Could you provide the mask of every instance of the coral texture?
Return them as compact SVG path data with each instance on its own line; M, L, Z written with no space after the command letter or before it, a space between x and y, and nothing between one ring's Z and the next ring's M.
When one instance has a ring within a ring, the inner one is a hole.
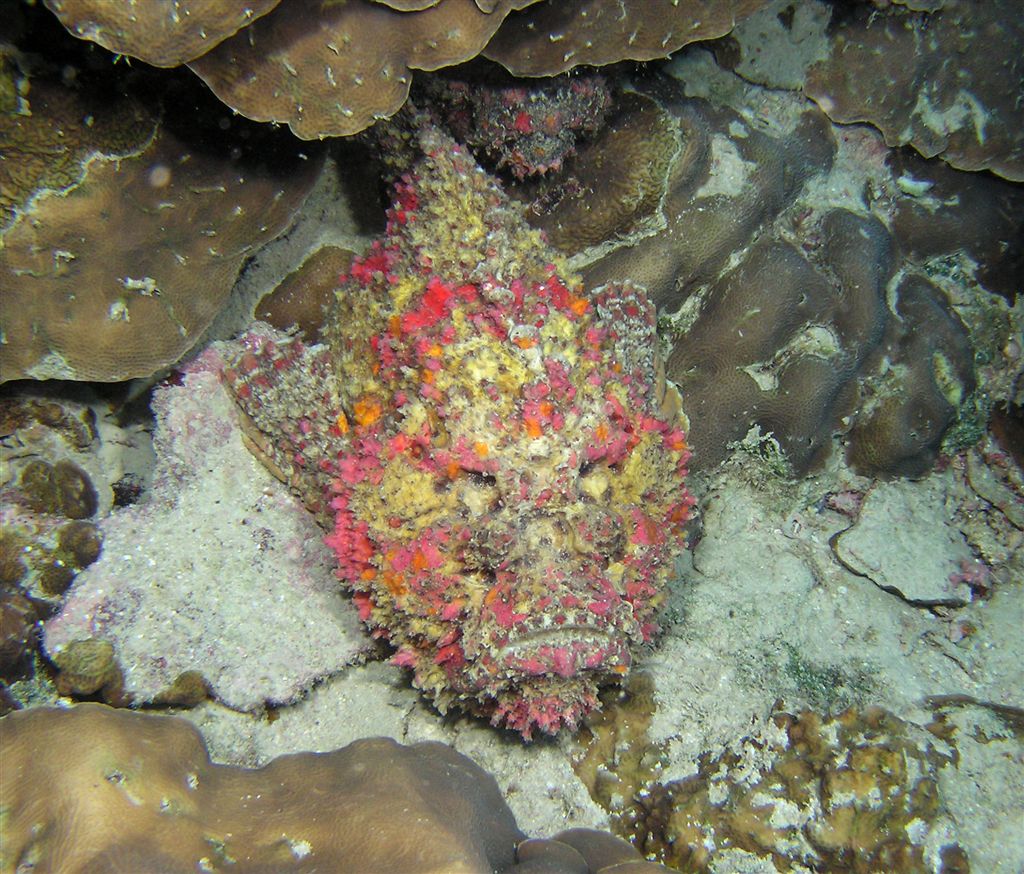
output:
M275 288L260 300L255 311L256 318L284 331L295 329L303 334L308 342L317 342L326 307L332 302L339 275L347 272L354 254L338 246L322 246L307 258Z
M927 158L937 155L961 170L989 170L1010 180L1024 181L1024 109L1020 99L1024 60L1020 49L1024 36L1019 4L1013 0L995 0L982 6L960 0L948 0L937 13L899 11L880 15L867 4L837 24L828 57L809 69L805 90L834 120L845 123L866 121L880 128L889 146L911 145Z
M287 123L300 138L312 139L356 133L397 111L407 99L415 70L431 71L465 62L485 53L519 76L551 76L584 64L595 66L626 60L662 59L686 43L718 37L730 31L735 21L764 5L764 0L626 0L588 0L584 4L533 0L349 0L331 3L262 1L238 10L232 5L200 0L146 2L144 14L95 0L46 0L70 33L162 67L186 62L228 106L251 119Z
M189 65L227 105L253 120L286 122L297 136L307 139L354 134L371 125L376 119L392 115L406 102L414 70L434 70L467 61L479 54L511 9L526 5L533 0L496 0L485 10L471 0L442 0L403 11L368 0L353 0L347 3L319 4L307 2L285 4Z
M387 234L356 262L343 282L321 346L270 342L255 332L225 377L253 426L256 447L322 519L338 561L338 572L367 623L396 647L395 663L412 668L416 685L431 694L442 711L455 702L523 733L555 732L595 706L598 685L627 673L637 647L653 639L656 613L693 504L684 483L689 456L677 394L665 386L655 354L653 305L630 283L611 283L588 293L463 148L426 124L418 134L424 157L397 183Z
M60 671L65 693L91 694L99 690L111 701L192 703L208 693L230 707L247 711L296 700L317 681L358 658L368 643L352 610L338 594L329 570L330 555L309 515L287 491L247 455L236 423L232 400L218 380L222 361L214 347L190 364L177 383L158 386L152 403L157 419L154 441L157 457L151 490L144 501L114 511L99 523L104 539L103 556L75 579L59 614L44 625L44 648Z
M764 5L765 0L608 0L584 0L570 4L546 0L512 15L484 51L485 56L497 61L517 76L547 76L559 74L580 65L600 66L624 60L649 60L664 58L688 43L716 38L728 33L737 21Z
M110 497L101 498L104 480L98 479L99 489L81 462L94 471L97 465L90 453L96 449L97 435L93 410L82 404L54 401L44 395L34 396L27 394L0 399L0 695L6 691L6 684L35 676L40 621L53 613L77 573L99 557L103 538L93 519L99 508L109 509Z
M511 186L512 195L528 203L527 216L532 225L543 230L552 244L560 250L572 254L612 241L637 235L645 227L657 224L663 199L667 190L669 169L676 165L682 144L676 121L651 98L632 92L616 94L605 126L565 161L561 173L549 173L535 185ZM680 161L679 166L688 166L687 161Z
M942 770L958 762L957 748L942 738L950 733L938 722L923 729L877 707L851 708L831 717L809 710L793 713L777 711L763 729L729 744L724 751L701 754L694 775L671 781L660 780L656 762L665 753L642 735L645 706L650 706L650 690L639 687L618 717L613 705L595 721L575 768L596 798L615 815L615 827L651 857L684 872L788 870L888 872L969 872L966 851L952 838L953 813L943 793Z
M90 79L71 88L42 78L32 81L29 114L0 115L0 140L3 144L3 225L0 229L0 281L5 299L0 318L0 381L24 378L114 381L150 375L185 353L224 305L245 258L286 228L314 182L320 164L271 132L248 130L233 142L242 124L226 135L213 115L201 122L159 119L160 107L125 97L113 99ZM215 127L217 140L205 137L204 124Z
M243 4L225 3L220 0L147 0L143 3L111 3L106 0L45 0L46 5L69 31L82 38L91 40L114 52L138 57L155 66L172 67L188 61L206 52L226 38L276 7L281 0L248 0Z
M922 161L892 160L878 135L868 129L836 135L824 114L790 97L777 125L763 125L744 107L759 100L757 90L731 75L727 78L739 111L683 96L669 82L644 83L642 92L621 95L607 125L558 171L515 185L515 196L528 202L528 219L578 264L588 285L628 278L644 285L663 316L664 335L673 345L665 370L686 399L696 466L706 470L718 464L754 428L771 435L792 471L800 476L823 462L841 437L852 465L867 475L919 476L940 456L970 442L985 414L978 386L984 384L993 399L1012 394L1012 366L995 361L1013 331L1010 310L991 291L1012 295L1020 250L1019 196L1011 182L939 167L921 170ZM709 71L707 64L680 72L688 82ZM982 362L994 362L982 384ZM965 208L974 220L961 231Z
M898 183L918 194L897 203L891 227L902 248L914 262L927 266L928 261L947 259L950 253L962 252L974 262L974 276L986 289L999 294L1012 303L1021 290L1020 276L1024 275L1024 187L985 173L960 172L941 162L924 160L908 149L893 153L888 160Z
M679 140L659 203L659 222L645 225L643 231L586 268L583 276L592 283L627 275L646 286L659 309L674 311L694 290L718 277L734 252L744 249L762 228L793 203L805 182L817 174L828 171L834 161L835 143L826 119L819 113L803 112L795 125L781 131L763 130L729 109L716 107L704 101L672 97L658 101L674 119ZM645 120L655 111L651 107L635 119L623 120L630 127L662 123ZM561 218L564 225L572 225L572 215ZM628 154L618 160L628 163Z
M840 429L842 417L852 411L857 375L881 340L886 322L885 285L888 275L890 241L881 222L838 209L827 214L822 223L821 259L838 279L832 281L792 245L767 239L754 244L741 264L711 294L684 339L677 343L666 365L693 407L695 419L702 414L709 425L699 444L715 460L725 456L729 442L740 441L753 424L775 435L795 470L802 472L817 464L831 447L831 435Z
M364 739L332 752L285 755L256 770L213 764L196 729L183 719L114 710L92 703L65 710L46 708L14 713L0 720L5 779L0 782L0 870L35 869L68 873L157 871L166 874L196 872L346 872L388 871L409 874L496 874L519 871L588 874L604 871L665 872L663 866L645 862L629 844L604 832L575 828L546 839L529 839L521 832L494 779L474 762L442 743L426 742L407 747L385 738Z

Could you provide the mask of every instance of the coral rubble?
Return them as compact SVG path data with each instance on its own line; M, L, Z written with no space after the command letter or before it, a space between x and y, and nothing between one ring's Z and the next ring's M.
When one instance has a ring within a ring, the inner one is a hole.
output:
M0 868L7 872L27 867L75 874L98 871L223 872L404 872L572 872L598 874L602 871L665 872L661 865L645 862L631 846L609 834L587 829L568 829L548 839L526 839L493 778L470 759L443 744L429 741L406 747L386 738L363 739L335 751L282 756L254 770L213 764L196 729L180 718L117 711L98 704L83 704L69 710L42 708L0 719L5 775L0 784Z
M424 157L397 182L387 235L354 263L342 285L321 346L272 341L254 331L225 376L253 428L254 444L273 469L294 486L328 529L341 577L367 623L396 647L395 663L412 668L415 681L443 710L456 703L525 734L571 726L597 703L597 685L626 674L638 648L657 632L656 613L693 504L684 484L689 455L677 395L663 382L655 350L654 311L641 290L627 282L609 283L589 293L463 148L423 121L417 135Z

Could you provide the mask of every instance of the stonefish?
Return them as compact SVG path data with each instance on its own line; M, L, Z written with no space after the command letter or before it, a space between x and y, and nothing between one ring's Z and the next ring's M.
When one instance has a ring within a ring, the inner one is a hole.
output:
M260 457L293 487L330 532L325 539L337 555L337 573L370 628L394 647L393 662L411 669L415 685L430 695L442 713L457 704L524 735L575 727L583 714L597 706L598 687L627 673L635 654L659 630L655 619L694 504L684 484L689 455L677 393L665 383L655 352L654 311L642 290L627 283L611 283L589 293L466 150L435 129L425 126L418 135L422 157L396 183L385 235L343 276L319 346L252 332L225 374Z

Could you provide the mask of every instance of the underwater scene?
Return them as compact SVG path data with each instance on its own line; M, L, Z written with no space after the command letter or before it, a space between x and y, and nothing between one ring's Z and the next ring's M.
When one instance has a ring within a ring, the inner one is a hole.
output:
M0 0L0 874L514 874L1024 873L1024 5L1008 0Z

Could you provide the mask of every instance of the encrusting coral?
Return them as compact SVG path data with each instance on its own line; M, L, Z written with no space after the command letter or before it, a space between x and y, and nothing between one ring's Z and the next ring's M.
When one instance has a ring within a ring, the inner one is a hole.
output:
M256 448L322 520L338 560L338 572L368 625L397 648L394 662L412 669L416 685L431 695L442 711L455 703L530 736L535 729L554 733L597 705L597 686L626 674L638 648L657 634L656 617L693 502L684 485L689 456L678 396L663 380L655 351L654 308L638 287L612 282L589 293L464 149L423 120L416 135L424 156L397 182L386 235L351 266L323 332L324 346L269 340L256 330L225 376L250 423Z
M878 707L849 708L831 717L809 710L793 713L777 710L763 728L715 753L702 753L692 775L669 781L659 776L665 749L646 738L646 727L653 709L653 689L634 681L630 693L588 722L584 743L574 766L595 799L613 814L615 828L650 856L681 872L776 871L935 872L966 874L971 870L965 850L955 841L954 814L943 794L942 770L957 765L959 754L947 727L937 720L922 729Z
M73 874L157 871L166 874L197 872L345 872L390 871L405 874L454 874L648 872L666 872L662 866L647 862L625 842L603 832L575 828L546 839L529 839L521 832L494 779L471 760L443 744L428 741L407 747L386 738L363 739L332 752L285 755L256 770L212 764L198 731L185 720L83 704L69 710L42 708L10 714L0 721L4 774L0 789L0 871L35 870Z

